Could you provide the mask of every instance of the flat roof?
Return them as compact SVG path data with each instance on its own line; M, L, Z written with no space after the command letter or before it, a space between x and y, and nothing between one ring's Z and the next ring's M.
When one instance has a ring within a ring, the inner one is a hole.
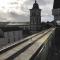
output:
M13 31L24 30L22 28L16 27L1 27L0 29L3 29L1 30L5 32L9 31Z

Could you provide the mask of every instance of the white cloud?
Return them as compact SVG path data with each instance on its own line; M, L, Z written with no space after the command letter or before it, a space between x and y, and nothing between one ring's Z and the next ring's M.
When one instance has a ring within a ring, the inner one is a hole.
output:
M3 11L5 13L0 13L0 21L29 21L29 9L31 9L33 5L34 1L35 0L0 0L0 11ZM52 11L51 11L53 7L53 0L37 0L37 2L39 5L39 6L42 10L42 21L48 20L51 20L49 21L53 20ZM3 4L3 2L4 2L4 3ZM8 12L9 12L9 13L8 14ZM11 13L12 12L14 13ZM2 15L3 15L3 16L2 17ZM8 19L8 17L9 17L9 18ZM46 20L44 20L44 19L45 19Z

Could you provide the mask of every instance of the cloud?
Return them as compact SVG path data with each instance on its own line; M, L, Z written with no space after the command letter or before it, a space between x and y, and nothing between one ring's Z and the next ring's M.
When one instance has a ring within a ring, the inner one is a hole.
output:
M12 12L10 12L9 16L13 19L12 22L19 22L17 21L22 22L30 21L29 20L29 15L25 16L27 15L20 15L16 13Z
M51 15L45 15L47 16L43 16L41 17L42 21L46 21L44 22L50 21L51 22L52 21L54 17Z
M46 7L44 6L49 6L50 4L50 7L53 3L53 0L37 0L37 3L40 5L38 6ZM33 4L35 1L36 0L26 0L22 6L26 5L24 6L30 8L31 8Z
M2 7L2 11L4 11L2 13L0 13L0 21L29 21L29 17L31 17L29 16L30 12L29 12L29 9L31 9L34 3L35 0L14 0L13 2L12 0L9 0L10 1L7 8L7 6L4 7L4 6ZM51 9L53 8L53 0L37 0L37 3L38 3L40 8L42 9L41 14L42 14L42 21L48 20L50 21L53 20L52 11ZM8 1L8 0L5 0ZM44 20L44 19L46 19ZM4 13L3 13L4 12Z

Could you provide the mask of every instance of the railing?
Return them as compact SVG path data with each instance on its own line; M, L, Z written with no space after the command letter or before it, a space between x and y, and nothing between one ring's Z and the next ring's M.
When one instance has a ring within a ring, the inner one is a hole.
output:
M38 60L38 58L39 56L41 60L45 60L48 54L48 50L51 46L53 38L54 38L54 34L55 28L52 28L45 30L41 32L35 34L26 38L15 43L11 45L7 46L0 50L0 60Z

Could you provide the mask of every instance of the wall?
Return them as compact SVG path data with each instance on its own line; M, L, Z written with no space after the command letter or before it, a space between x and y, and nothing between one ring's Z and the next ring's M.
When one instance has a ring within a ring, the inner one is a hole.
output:
M0 38L0 48L2 48L4 46L17 41L23 38L23 33L22 32L24 31L20 30L17 30L19 31L14 31L4 32L4 37L2 38Z
M55 35L55 31L48 37L47 42L44 43L41 50L39 51L37 56L36 56L34 60L49 60L50 54L49 55L52 45L53 47ZM51 59L50 58L50 60L51 60Z

